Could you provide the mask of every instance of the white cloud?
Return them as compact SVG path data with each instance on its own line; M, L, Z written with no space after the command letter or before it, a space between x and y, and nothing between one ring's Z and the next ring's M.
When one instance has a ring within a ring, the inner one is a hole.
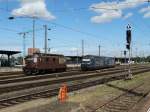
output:
M93 4L90 6L90 10L91 10L97 13L98 15L91 18L91 21L95 23L101 23L110 22L114 19L116 19L121 18L123 14L123 10L131 8L134 8L140 5L145 3L145 0L124 0L126 1L118 2L103 2L95 4ZM133 14L129 13L123 18L127 18L131 16L133 16L131 15Z
M148 13L145 13L143 17L146 18L150 18L150 12L146 12Z
M92 17L91 20L93 22L98 23L109 22L113 19L120 18L122 16L122 12L120 11L112 11L114 10L110 11L100 14L102 15Z
M140 10L140 13L144 13L144 16L142 17L146 18L150 18L150 6L143 8Z
M20 8L16 9L15 8L12 12L12 15L16 16L20 16L35 17L42 18L50 20L55 19L55 16L52 15L51 12L48 11L46 7L45 0L20 0L21 4Z
M125 15L124 18L125 19L127 19L133 15L133 13L129 13Z
M150 6L143 8L139 11L142 13L149 11L150 11Z

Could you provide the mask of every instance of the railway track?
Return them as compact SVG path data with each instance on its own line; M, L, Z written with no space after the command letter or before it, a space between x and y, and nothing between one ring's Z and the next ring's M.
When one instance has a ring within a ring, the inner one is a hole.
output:
M8 79L17 78L30 77L31 76L32 78L33 75L27 76L25 75L21 72L0 72L0 80ZM74 71L69 71L58 73L52 73L50 74L55 76L58 75L59 76L60 75L61 77L62 73L64 75L69 73L72 74L70 73L75 74L77 74L84 73L79 70L77 71L78 70ZM126 67L124 66L117 66L113 68L110 68L102 69L99 71L108 71L120 69L124 69ZM146 66L148 65L139 65L137 65L142 67L143 66L143 67ZM42 75L51 75L49 74L41 74ZM132 65L132 67L136 67L138 66ZM91 73L94 71L88 71L88 73L92 72ZM39 75L35 76L37 77L40 76L40 73Z
M6 79L3 78L2 80L0 77L0 84L5 84L17 82L30 81L36 80L36 81L38 80L52 78L63 77L72 76L79 75L83 75L92 73L96 73L99 71L89 71L85 72L79 71L81 72L71 72L57 73L44 75L32 76L27 77L29 76L27 76L14 78ZM118 68L114 69L110 68L111 69L105 69L99 72L101 73L98 74L102 75L106 75L110 73L122 72L126 69L122 69ZM139 66L141 67L136 67L136 69L145 68L143 67ZM133 67L132 67L133 69L135 68Z
M70 75L80 74L84 73L82 74L87 73L91 73L94 71L88 71L84 72L80 71L68 71L66 72L55 73L45 74L41 74L34 76L36 75L32 75L28 76L23 74L24 73L20 74L16 74L12 73L11 75L9 74L10 75L4 74L0 75L0 80L12 79L17 78L34 77L32 78L36 77L40 77L44 76L49 75L52 77L60 76L58 77ZM104 71L111 69L111 68L107 69L104 69Z
M54 78L46 78L38 80L33 80L32 78L29 82L29 79L28 81L16 82L16 80L12 82L12 80L9 80L9 82L11 82L12 83L8 83L8 81L2 81L1 80L0 91L1 94L4 93L15 91L26 89L37 87L43 86L50 85L58 83L58 84L61 83L72 81L74 81L82 79L86 80L84 79L96 78L100 77L101 78L105 78L107 76L116 76L117 73L118 75L118 73L122 75L125 71L126 70L117 70L115 71L107 71L109 72L105 71L100 73L96 73L82 74L78 74L71 76L62 77ZM145 68L141 67L143 68L133 68L133 70L144 69L142 70L149 69L149 67L147 68L143 67Z
M58 93L59 87L57 84L57 86L52 88L36 92L32 93L25 94L14 96L15 97L4 98L0 100L0 108L4 108L10 106L24 102L35 99L48 97L57 95ZM81 79L83 80L82 82L80 78L80 81L73 81L68 85L70 93L72 91L73 91L88 87L96 85L105 83L111 81L120 79L124 78L127 74L125 71L123 74L119 74L119 73L115 75L114 74L112 75L105 76L102 78L89 79L85 81L85 79ZM133 74L136 75L136 74L146 72L150 70L150 69L146 68L148 69L144 68L146 69L134 70Z
M24 72L20 71L15 71L17 72L0 72L0 76L2 76L9 75L7 76L12 75L22 74Z
M0 84L15 82L27 81L28 79L28 81L33 80L37 80L47 78L62 77L71 76L79 74L85 74L97 72L111 71L118 70L123 70L126 68L124 67L115 67L115 68L101 69L103 70L89 71L84 72L82 71L72 71L68 72L56 73L41 75L31 76L27 76L22 74L18 75L4 76L0 76ZM131 67L134 68L138 68L135 66ZM139 68L142 67L146 67L144 66L139 66Z
M144 83L142 84L141 84L131 89L127 90L125 90L126 92L113 99L105 104L97 108L92 110L91 112L128 112L138 103L146 96L147 96L150 91L150 88L145 88L145 86L147 87L148 85ZM122 88L116 87L113 85L107 84L108 86L113 87L120 89L124 89Z
M0 76L0 80L7 80L12 79L16 79L19 78L17 79L21 78L19 79L23 78L22 79L27 77L30 78L37 78L49 76L50 77L54 77L58 76L61 77L69 75L83 74L86 73L92 73L95 71L88 71L84 72L80 71L71 71L67 72L55 73L48 74L44 74L40 75L40 74L35 76L33 75L27 76L23 74L14 75L16 74L8 75L3 75L5 74L1 75ZM120 69L118 67L116 68L110 68L102 70L102 71L106 71L107 69L107 71L116 69Z
M42 77L43 75L43 77L48 75L52 77L54 77L64 75L64 76L68 74L77 74L82 72L77 71L79 72L75 71L69 71L71 72L67 72L55 73L48 74L38 75L32 75L28 76L23 74L16 75L6 76L0 76L0 80L5 80L14 79L21 78L19 79L24 78L31 78Z

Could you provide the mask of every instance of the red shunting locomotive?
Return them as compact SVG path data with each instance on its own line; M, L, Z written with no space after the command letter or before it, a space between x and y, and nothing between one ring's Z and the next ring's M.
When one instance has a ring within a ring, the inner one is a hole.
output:
M27 56L25 59L25 66L23 68L24 73L28 75L34 74L38 74L40 73L45 74L43 73L58 72L62 72L66 71L66 64L65 57L62 55L52 54L48 54L36 53L30 56Z

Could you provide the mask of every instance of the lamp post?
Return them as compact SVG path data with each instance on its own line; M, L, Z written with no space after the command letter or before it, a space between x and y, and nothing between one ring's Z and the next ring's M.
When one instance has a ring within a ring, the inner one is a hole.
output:
M35 47L35 17L33 17L33 50Z
M99 58L101 55L101 45L98 46L99 50Z
M45 33L45 45L44 50L45 48L45 54L47 54L48 46L47 48L48 44L47 42L48 40L48 35L47 31L52 29L48 29L47 25L44 25Z

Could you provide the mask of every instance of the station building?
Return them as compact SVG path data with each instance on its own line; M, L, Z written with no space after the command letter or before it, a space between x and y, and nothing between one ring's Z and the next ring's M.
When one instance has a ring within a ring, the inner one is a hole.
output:
M21 53L20 51L12 51L4 50L0 50L0 67L10 67L14 65L15 61L15 58L14 60L13 55Z

